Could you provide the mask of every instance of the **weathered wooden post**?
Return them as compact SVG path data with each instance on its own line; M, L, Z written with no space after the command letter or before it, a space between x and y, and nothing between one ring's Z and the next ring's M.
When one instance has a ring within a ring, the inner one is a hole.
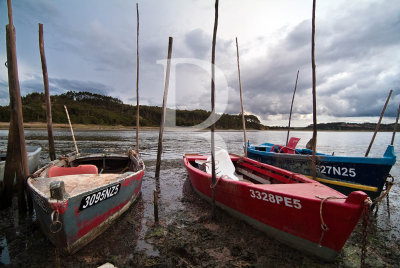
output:
M240 96L241 106L242 118L244 137L244 156L247 157L247 141L246 128L244 111L243 104L242 88L241 83L240 64L239 54L238 43L237 36L236 39L236 44L237 56L238 74L239 80Z
M367 150L365 154L365 157L367 157L369 153L375 138L377 133L379 130L382 119L389 101L392 94L393 90L390 90L389 94L387 98L381 113L379 120L377 124L372 138Z
M26 191L26 180L29 175L27 156L23 124L22 105L18 75L18 71L16 49L16 42L15 29L13 23L11 0L7 0L9 23L6 27L7 61L9 85L10 103L10 126L8 139L7 152L4 176L4 186L2 196L2 207L9 207L12 202L12 191L14 183L14 178L16 178L18 193L18 207L20 212L24 213L27 211L25 193L27 194L28 200L28 205L31 212L33 209L32 202L28 191Z
M156 165L155 177L156 181L156 189L159 194L160 192L160 184L159 179L161 162L162 146L163 133L165 121L166 106L167 100L169 83L170 69L170 65L172 50L173 38L169 36L168 53L167 64L165 82L164 92L163 99L162 114L159 132L158 147Z
M136 151L139 155L139 129L140 125L139 120L139 16L138 3L136 3L137 15L137 70L136 89L137 108L136 111Z
M43 78L45 95L46 109L46 115L48 135L49 149L49 156L51 161L55 160L56 158L54 140L52 124L51 102L49 90L49 85L47 67L44 47L43 30L43 24L39 23L39 46L41 58Z
M292 98L291 106L290 111L289 117L288 130L287 135L286 146L288 145L290 129L291 123L292 111L295 95L297 87L298 78L299 72L299 70L298 70L296 78L296 80L294 92Z
M153 191L154 205L154 220L156 225L158 225L159 221L158 208L158 194L157 190L155 190Z
M396 121L394 127L393 133L391 141L391 145L395 144L394 143L395 136L397 129L398 122L399 118L400 110L400 105L399 105L397 113Z
M215 52L216 38L218 23L218 7L219 1L217 0L215 2L215 16L213 33L212 48L211 71L212 78L211 79L211 102L212 114L216 115L215 114ZM215 122L213 119L213 123L211 126L211 149L212 171L212 179L211 183L212 193L212 218L214 219L216 218L215 197L216 178L215 167L215 142L214 138L215 126Z
M315 68L316 70L315 61L315 18L316 0L313 0L312 21L312 52L311 50L312 58L312 83L313 105L313 126L312 147L312 176L315 181L316 178L316 155L317 133L317 127L316 106L316 73Z

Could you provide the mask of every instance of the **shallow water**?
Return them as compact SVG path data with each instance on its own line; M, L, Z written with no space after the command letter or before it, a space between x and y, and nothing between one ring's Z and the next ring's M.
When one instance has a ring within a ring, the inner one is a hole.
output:
M174 219L168 216L185 210L183 184L187 177L182 161L183 153L193 153L210 154L210 132L164 131L161 179L160 216L167 225ZM153 204L154 175L158 138L158 131L140 131L140 153L147 167L142 189L142 197L132 210L122 216L118 224L122 226L131 226L133 230L124 233L119 229L105 232L116 237L120 236L133 238L124 244L125 258L134 258L128 252L142 252L148 256L153 257L159 256L160 252L155 246L147 242L146 234L153 221ZM28 254L38 254L32 247L42 246L49 260L48 265L54 263L54 250L43 235L34 233L41 238L37 245L28 239L19 239L26 245L9 247L10 243L20 236L20 232L29 231L32 227L21 224L13 217L8 224L2 221L0 225L0 264L13 264L20 256L18 250L23 249L28 250ZM318 132L317 147L319 152L338 155L355 156L364 156L372 136L373 132ZM378 214L374 236L380 240L400 244L400 230L398 226L400 219L400 186L399 182L400 168L398 161L392 169L391 174L395 179L395 183L390 193L390 218L386 209L386 201L381 205ZM135 147L135 131L84 131L74 130L75 135L79 149L106 148L110 149L127 150ZM233 153L242 154L243 133L239 131L229 131L223 132L217 131L215 135L216 146L224 148ZM286 131L248 131L247 136L250 143L257 144L268 142L283 144L286 140ZM42 146L41 162L42 166L48 162L47 130L25 130L26 145L38 145ZM69 130L54 130L57 156L73 151L74 147ZM370 153L370 157L381 157L390 141L393 133L378 133ZM298 147L305 147L313 132L301 131L293 131L290 135L301 138ZM4 150L7 145L8 130L0 130L0 150ZM88 263L102 262L101 257L93 255L83 249L82 258L92 259ZM112 247L102 245L101 254L115 254ZM400 155L400 140L395 142L395 155ZM87 247L96 251L96 242Z

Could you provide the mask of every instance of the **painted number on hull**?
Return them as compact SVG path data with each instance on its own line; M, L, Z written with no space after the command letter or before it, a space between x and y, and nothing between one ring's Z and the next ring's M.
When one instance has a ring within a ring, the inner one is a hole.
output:
M317 166L322 174L331 175L335 175L349 177L356 177L356 173L355 168L339 167L330 166L322 165Z
M282 197L282 196L269 193L269 194L264 192L256 191L252 189L250 189L250 197L268 202L276 204L282 204L288 207L292 207L297 209L301 209L302 207L299 199L293 199L289 197Z
M91 194L84 197L81 202L80 206L80 210L82 210L90 207L100 202L108 199L117 194L118 194L120 188L120 184L116 184L108 187L107 188Z

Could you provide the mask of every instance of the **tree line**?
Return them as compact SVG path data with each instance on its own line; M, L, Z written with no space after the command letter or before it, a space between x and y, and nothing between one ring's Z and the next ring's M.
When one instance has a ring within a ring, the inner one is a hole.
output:
M53 123L67 123L64 107L66 104L72 123L77 124L117 125L128 126L136 126L136 106L125 104L120 100L113 97L87 92L81 92L69 91L63 94L51 96L52 112L52 117ZM22 97L24 122L46 122L46 112L45 97L43 93L32 93ZM210 116L211 112L203 110L175 110L167 109L167 113L175 112L177 126L193 126L199 124L205 120ZM141 105L140 108L140 125L147 127L156 127L160 126L162 107ZM216 129L242 129L242 119L241 115L222 114L220 118L216 123ZM262 125L258 118L253 115L245 115L246 124L246 128L259 130L266 129L266 126ZM10 113L9 106L0 106L0 122L9 122L10 118Z

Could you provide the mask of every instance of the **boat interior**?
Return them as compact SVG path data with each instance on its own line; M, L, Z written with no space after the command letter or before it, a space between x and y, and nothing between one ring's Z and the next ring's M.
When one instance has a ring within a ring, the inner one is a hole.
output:
M93 157L77 158L69 163L69 167L77 167L83 165L91 165L97 167L98 173L100 174L119 173L123 173L129 171L134 171L135 166L131 159L127 157L112 157L102 156L96 157L97 156Z
M253 147L255 151L266 152L284 153L295 154L308 155L312 155L312 150L308 149L295 149L289 153L288 151L280 150L283 147L279 147L273 144L266 143L258 146L250 146L249 148ZM321 153L317 153L317 155L322 155Z
M74 196L86 191L117 182L124 176L123 173L128 172L135 172L143 168L136 157L125 155L91 155L70 160L66 158L60 161L55 165L47 168L45 167L35 175L41 178L31 180L32 185L45 196L48 198L51 196L50 189L51 184L57 182L62 182L65 191L68 196Z
M231 159L230 155L224 149L218 149L215 154L215 168L217 177L222 177L236 181L241 181L258 184L277 184L300 183L310 182L311 181L307 178L291 172L267 165L255 165L249 159L239 157ZM210 157L205 160L195 160L190 162L192 166L209 174L211 174L211 159Z

